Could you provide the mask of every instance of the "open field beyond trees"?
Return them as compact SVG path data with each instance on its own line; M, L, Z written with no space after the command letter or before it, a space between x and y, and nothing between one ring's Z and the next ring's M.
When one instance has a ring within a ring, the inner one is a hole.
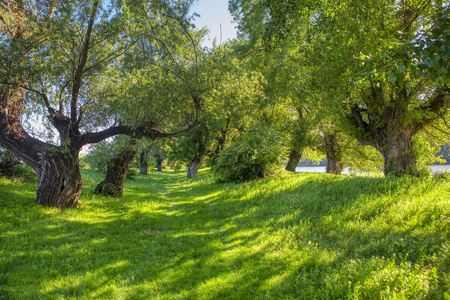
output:
M213 181L209 170L201 170L198 178L186 181L184 172L153 172L148 176L140 175L125 182L124 196L119 199L92 194L96 184L103 179L101 174L83 169L84 187L77 209L60 209L43 207L35 203L36 184L5 179L0 180L0 299L450 299L450 182L435 178L388 178L352 175L336 176L325 174L288 174L241 184L218 184Z

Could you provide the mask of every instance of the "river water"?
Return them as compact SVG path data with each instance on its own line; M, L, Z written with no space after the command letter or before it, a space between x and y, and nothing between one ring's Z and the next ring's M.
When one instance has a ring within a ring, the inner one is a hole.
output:
M325 173L326 167L324 166L316 166L314 167L298 167L296 168L296 172L306 172L321 173ZM446 172L450 172L450 165L432 165L428 167L430 167L433 174L437 173ZM347 168L345 168L342 173L343 174L359 174L362 172L352 172Z

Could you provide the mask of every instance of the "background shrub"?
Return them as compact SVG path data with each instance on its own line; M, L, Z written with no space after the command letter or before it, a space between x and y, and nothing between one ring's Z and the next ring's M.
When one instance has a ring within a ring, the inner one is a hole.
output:
M227 148L219 155L217 163L213 170L217 180L224 182L242 182L259 178L263 178L271 175L276 171L280 169L282 165L282 158L284 158L284 142L281 134L277 131L275 127L257 126L252 126L242 137L233 144Z

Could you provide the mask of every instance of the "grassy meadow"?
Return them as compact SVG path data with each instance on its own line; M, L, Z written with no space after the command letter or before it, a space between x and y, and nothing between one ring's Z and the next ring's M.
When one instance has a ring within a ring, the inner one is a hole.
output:
M313 174L282 174L276 177L240 184L219 184L214 182L209 170L202 170L197 179L185 180L185 173L168 171L139 175L125 183L125 196L116 199L93 194L95 185L102 180L102 175L90 170L83 170L84 186L78 209L61 210L38 206L34 201L36 184L19 180L0 179L0 299L450 299L450 182L444 179L432 178L387 178L372 176Z

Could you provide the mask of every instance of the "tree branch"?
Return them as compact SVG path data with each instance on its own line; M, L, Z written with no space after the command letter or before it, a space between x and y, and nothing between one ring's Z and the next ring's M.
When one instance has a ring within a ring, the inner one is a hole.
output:
M197 120L195 123L189 126L184 129L174 132L169 133L163 132L153 128L149 129L144 126L139 127L135 129L129 126L125 126L121 125L112 127L97 133L89 133L83 134L80 143L80 148L85 145L94 143L98 143L103 140L116 135L122 134L127 135L131 137L139 139L145 137L154 140L158 138L167 138L181 136L192 131L200 124Z
M78 95L82 84L82 79L85 67L88 59L89 47L90 40L95 19L99 2L95 1L93 5L91 14L85 36L85 40L81 54L79 58L79 63L77 69L75 73L72 92L71 107L71 119L73 123L77 122L78 115L77 110Z
M437 88L431 100L426 102L416 109L418 111L422 113L423 119L415 122L416 132L421 129L430 124L435 120L436 120L439 115L439 111L443 108L450 106L450 87L440 87L442 88Z

